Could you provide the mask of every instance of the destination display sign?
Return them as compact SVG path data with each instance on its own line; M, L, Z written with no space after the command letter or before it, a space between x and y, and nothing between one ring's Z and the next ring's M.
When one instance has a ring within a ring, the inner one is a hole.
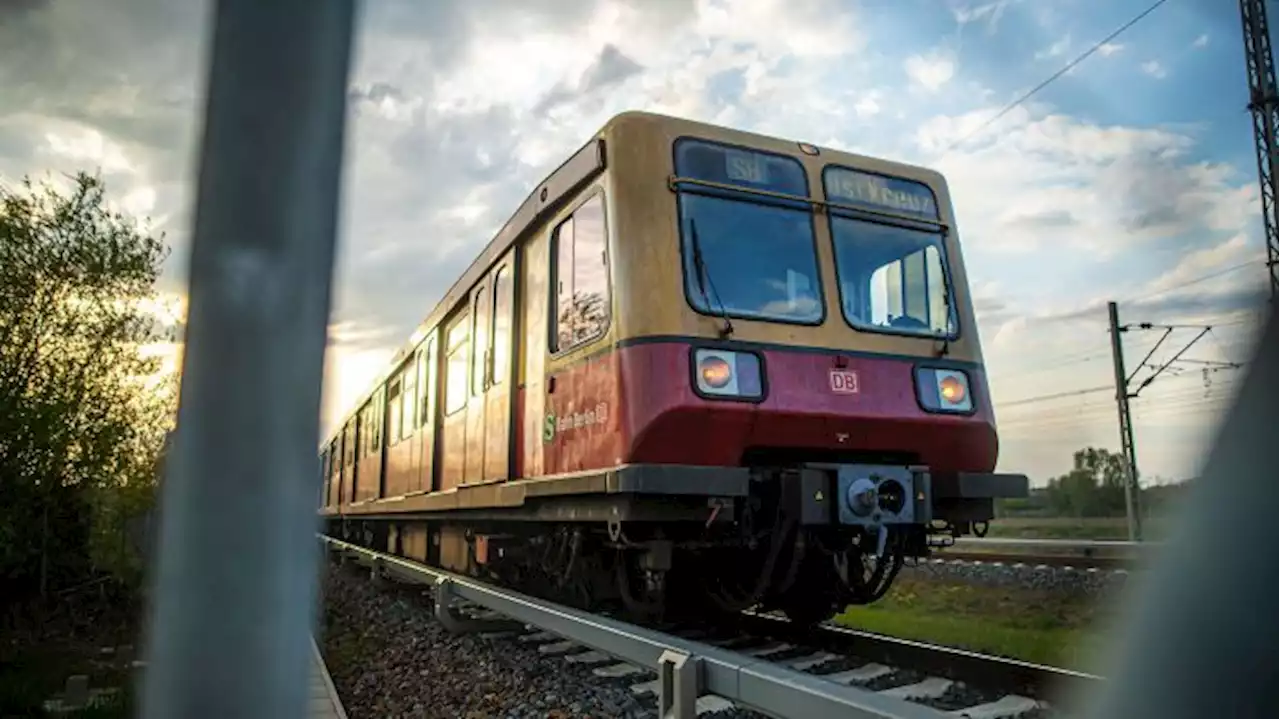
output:
M681 139L676 146L676 168L678 176L798 196L808 196L807 185L802 165L792 158L775 154L687 139Z
M874 211L884 211L933 219L939 218L936 201L930 188L919 182L836 167L827 167L823 174L824 187L829 201L861 207Z

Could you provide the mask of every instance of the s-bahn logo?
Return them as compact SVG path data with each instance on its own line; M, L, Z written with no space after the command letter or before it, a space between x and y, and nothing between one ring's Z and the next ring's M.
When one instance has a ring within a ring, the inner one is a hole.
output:
M859 390L857 373L849 370L833 369L830 372L830 388L833 393L842 394L857 394Z
M581 412L575 412L571 410L566 414L558 417L554 412L549 412L544 419L543 430L543 442L551 442L559 435L582 427L603 424L607 421L608 413L608 403L600 402L594 407Z

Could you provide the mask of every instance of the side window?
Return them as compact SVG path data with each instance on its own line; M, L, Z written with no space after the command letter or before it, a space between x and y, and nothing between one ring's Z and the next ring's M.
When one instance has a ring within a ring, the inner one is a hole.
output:
M360 409L357 428L358 450L359 457L366 457L370 452L370 443L373 433L372 423L369 416L369 405L367 404Z
M488 356L487 338L488 340L489 308L486 302L487 294L487 288L482 285L474 295L473 310L472 316L474 320L473 335L473 367L471 377L472 393L475 397L483 394L485 390L486 370L485 361Z
M366 405L361 413L361 425L359 431L362 440L360 448L361 456L366 457L372 453L372 448L375 436L375 427L372 421L370 405Z
M381 429L378 414L378 409L382 405L380 393L365 404L360 413L360 423L359 432L361 456L369 456L381 450Z
M597 194L585 203L575 212L574 253L574 345L604 334L608 322L609 303L604 211L602 195Z
M419 418L420 425L434 420L435 400L437 381L437 352L435 336L434 335L428 340L425 351L419 354L419 385L421 389L421 398Z
M552 339L552 352L572 346L573 326L573 288L574 218L571 216L558 227L552 241L552 255L555 259L554 275L556 306L554 315L555 329Z
M400 378L396 376L389 385L387 392L387 403L386 407L388 444L394 444L400 439L402 416L402 401L401 397L402 387Z
M573 215L558 227L553 238L554 274L556 293L555 331L553 335L553 351L564 350L596 338L605 332L609 319L609 288L603 195L596 194L576 210Z
M343 434L343 464L349 466L354 462L355 455L354 438L355 440L354 423L354 418L348 421Z
M470 344L469 339L469 316L465 314L453 321L446 334L445 399L445 415L452 415L467 405L469 357Z
M512 323L514 304L514 289L509 265L504 265L498 270L493 282L494 303L491 335L492 385L502 384L506 379L510 370Z
M416 419L418 383L418 366L421 362L421 350L415 354L415 361L408 363L401 374L402 391L401 400L401 431L398 436L405 439L412 434L417 424Z

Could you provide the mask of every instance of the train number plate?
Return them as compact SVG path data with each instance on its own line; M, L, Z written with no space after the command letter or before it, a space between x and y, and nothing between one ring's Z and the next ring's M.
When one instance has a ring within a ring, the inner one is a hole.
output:
M840 394L857 394L859 391L858 378L856 373L850 370L834 369L830 371L830 385L832 392Z

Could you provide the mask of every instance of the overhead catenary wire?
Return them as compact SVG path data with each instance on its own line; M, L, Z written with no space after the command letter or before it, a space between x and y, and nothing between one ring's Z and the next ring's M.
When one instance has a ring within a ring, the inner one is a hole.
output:
M1212 329L1253 323L1247 318L1224 321L1211 318L1205 324L1168 325L1162 324L1158 327L1190 328L1201 329L1210 328L1208 335L1213 339L1224 359L1220 362L1208 360L1178 358L1179 362L1201 365L1214 365L1204 367L1211 373L1238 369L1242 363L1230 361L1224 344ZM994 399L993 403L998 413L1007 409L1049 402L1114 390L1114 385L1099 385L1007 400ZM1108 351L1085 350L1064 355L1043 365L1008 374L1002 374L992 378L995 383L1079 364L1110 355ZM1155 369L1145 362L1161 343L1156 341L1144 360L1133 367L1135 371L1144 367Z
M944 158L957 148L1064 75L1111 41L1145 18L1168 0L1157 0L1140 13L1123 24L1111 33L1069 62L1059 70L1010 103L971 131L962 136L947 147L939 158Z
M998 425L1001 430L1012 427L1062 420L1094 419L1103 420L1114 415L1114 406L1109 402L1096 402L1086 404L1058 407L1032 414L1004 417L999 420ZM1231 389L1214 387L1169 395L1163 395L1149 400L1145 399L1135 400L1132 406L1146 416L1163 409L1197 405L1201 403L1210 403L1222 399L1228 399L1231 395Z
M997 409L1023 405L1066 398L1088 394L1112 390L1114 388L1108 385L1061 392L1037 396L1006 402L996 403Z
M1112 430L1107 424L1114 416L1114 407L1094 406L1085 411L1075 413L1017 419L999 422L1000 432L1018 436L1021 440L1031 433L1088 426L1096 432L1109 434ZM1216 414L1236 396L1230 392L1218 392L1199 398L1186 397L1178 401L1154 403L1134 404L1134 418L1142 424L1179 417L1188 419ZM1060 433L1043 439L1056 442L1062 439Z
M1151 291L1144 294L1129 297L1118 301L1119 304L1127 304L1146 300L1166 294L1170 292L1223 276L1255 265L1257 263L1252 260L1217 269L1205 274L1197 276L1177 284Z
M1114 405L1108 401L1053 408L1039 413L1003 418L998 422L1000 428L1060 419L1094 418L1101 419L1114 415ZM1203 402L1210 402L1231 397L1231 388L1215 388L1199 389L1151 398L1140 398L1133 401L1133 408L1151 412L1167 407L1191 406Z
M1099 393L1094 396L1078 395L1083 400L1076 403L1062 403L1047 407L1032 407L1028 405L1017 406L1013 412L1007 415L1001 410L1002 419L1001 426L1007 421L1017 421L1059 413L1071 413L1096 408L1114 409L1113 400ZM1184 386L1175 390L1141 396L1133 399L1135 406L1142 406L1189 397L1203 396L1208 393L1229 392L1232 385L1225 383L1212 383L1208 386L1188 387ZM1167 385L1195 378L1202 378L1199 370L1170 377L1161 384ZM996 406L1000 411L1001 405Z

